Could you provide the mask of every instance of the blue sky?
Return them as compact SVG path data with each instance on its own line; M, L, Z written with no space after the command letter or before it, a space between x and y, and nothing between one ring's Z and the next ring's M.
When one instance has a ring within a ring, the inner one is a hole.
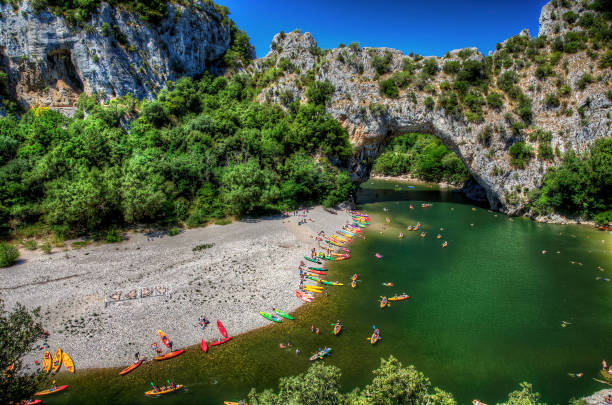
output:
M226 5L231 11L230 17L249 35L259 57L266 56L272 36L281 31L290 32L297 28L304 32L311 32L321 48L334 48L340 43L358 42L363 46L384 46L401 50L405 53L414 52L423 55L441 55L453 49L475 46L486 55L499 42L528 28L533 36L537 35L539 13L546 0L491 0L453 1L449 0L429 1L385 1L346 0L330 1L312 0L308 1L254 0L217 0L218 4Z

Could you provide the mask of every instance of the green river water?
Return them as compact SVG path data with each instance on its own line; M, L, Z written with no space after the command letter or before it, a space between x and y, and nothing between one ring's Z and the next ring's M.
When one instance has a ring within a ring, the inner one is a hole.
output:
M372 379L371 370L379 366L381 358L393 355L405 364L413 364L430 378L433 384L452 393L461 405L469 403L475 398L491 404L500 401L522 381L530 381L548 403L561 403L606 387L594 381L603 358L612 361L612 283L602 279L612 276L612 235L586 226L539 224L524 218L511 218L470 204L460 194L421 184L409 191L405 184L370 180L359 194L360 208L371 215L373 224L366 230L367 240L356 239L351 246L352 259L330 265L328 279L344 281L345 287L329 287L329 297L321 297L293 313L297 319L277 324L240 336L204 355L196 345L181 357L161 363L147 363L125 377L117 377L118 369L82 371L73 376L58 375L57 384L71 384L70 391L44 399L48 404L148 404L222 404L224 400L244 399L250 388L276 388L279 377L303 372L309 365L307 358L317 347L333 347L332 356L323 361L343 369L343 390L365 385ZM164 382L168 378L185 385L184 391L157 398L144 397L150 381ZM379 296L407 292L412 298L381 310L378 304ZM384 339L373 347L367 340L375 323ZM340 318L345 326L341 336L332 336L330 324ZM427 237L406 230L407 226L420 222ZM350 276L357 272L361 281L357 289L350 289ZM279 342L293 342L293 349L279 349ZM322 329L319 337L309 332L312 324ZM387 215L391 221L383 234L379 233ZM570 378L569 373L584 372L584 378ZM421 202L433 202L433 206L421 209ZM384 287L382 282L394 282L394 288ZM294 353L295 346L303 351L299 356ZM374 256L377 252L385 257L380 260ZM444 239L450 246L441 249ZM563 320L572 324L561 328ZM406 238L397 238L402 230Z

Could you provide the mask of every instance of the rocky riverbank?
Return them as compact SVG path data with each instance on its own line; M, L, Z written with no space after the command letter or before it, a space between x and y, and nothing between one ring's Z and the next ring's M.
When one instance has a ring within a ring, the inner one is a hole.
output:
M341 211L334 215L319 206L307 212L307 224L297 225L302 216L283 217L279 216L240 221L225 226L213 225L204 228L190 229L176 236L152 237L142 233L131 233L128 240L118 244L103 244L54 252L50 255L24 251L18 264L0 272L1 295L9 309L18 301L30 308L41 306L44 326L50 333L48 341L52 353L58 346L70 354L78 368L114 367L128 364L136 351L145 357L153 354L149 344L159 341L156 333L159 328L168 334L177 348L197 344L204 337L210 341L220 336L215 326L210 326L203 334L198 324L199 317L204 315L212 320L221 319L232 336L269 324L257 312L277 307L289 312L303 304L295 295L298 279L297 265L316 243L313 237L321 230L332 233L350 220L350 215ZM26 364L34 367L34 360L42 361L43 350L37 350L26 359Z

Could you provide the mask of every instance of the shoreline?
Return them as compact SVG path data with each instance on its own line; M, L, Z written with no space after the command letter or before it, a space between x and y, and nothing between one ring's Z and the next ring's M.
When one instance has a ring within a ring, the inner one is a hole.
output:
M460 190L463 188L460 186L456 186L446 182L439 182L439 183L422 180L418 178L413 177L409 175L394 176L378 175L370 175L369 179L377 180L394 181L424 185L436 185L441 188L445 188L455 190Z
M173 340L175 349L200 344L203 337L210 342L220 336L215 325L216 318L223 322L230 335L235 336L269 325L268 321L259 315L259 311L269 311L273 306L290 313L305 304L294 295L299 279L297 267L313 247L319 248L314 236L321 230L332 234L351 218L347 212L338 210L336 216L318 206L309 210L307 218L315 220L302 225L296 224L303 216L277 216L237 221L227 225L212 225L202 228L189 229L175 236L149 239L144 233L129 233L129 239L117 244L93 244L77 249L65 249L46 255L39 251L23 251L19 263L0 272L1 292L8 309L18 301L30 308L41 307L43 327L51 333L48 339L51 355L59 346L73 358L77 369L95 369L126 366L138 351L142 357L152 357L151 343L159 341L156 330L161 329ZM35 368L34 360L42 361L43 350L38 348L24 358L24 365ZM198 320L203 314L212 322L203 333L199 327ZM214 242L211 248L193 252L195 246Z

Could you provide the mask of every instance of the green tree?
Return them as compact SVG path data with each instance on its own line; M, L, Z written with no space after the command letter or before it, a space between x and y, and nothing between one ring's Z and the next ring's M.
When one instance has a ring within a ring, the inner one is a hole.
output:
M334 92L334 88L332 84L328 81L323 82L317 81L307 88L306 95L308 101L314 104L320 105L324 105L331 100L331 96Z
M541 402L539 402L540 393L533 392L532 385L526 382L522 382L520 385L520 389L512 392L508 396L508 400L498 405L545 405Z
M43 328L40 322L40 309L29 310L18 302L10 313L5 310L4 302L0 299L0 347L0 370L4 370L0 374L0 403L18 403L22 400L29 398L36 392L37 388L46 378L40 370L33 373L26 370L23 363L24 356L34 350L36 341L42 336ZM6 371L10 365L14 365L12 371Z

